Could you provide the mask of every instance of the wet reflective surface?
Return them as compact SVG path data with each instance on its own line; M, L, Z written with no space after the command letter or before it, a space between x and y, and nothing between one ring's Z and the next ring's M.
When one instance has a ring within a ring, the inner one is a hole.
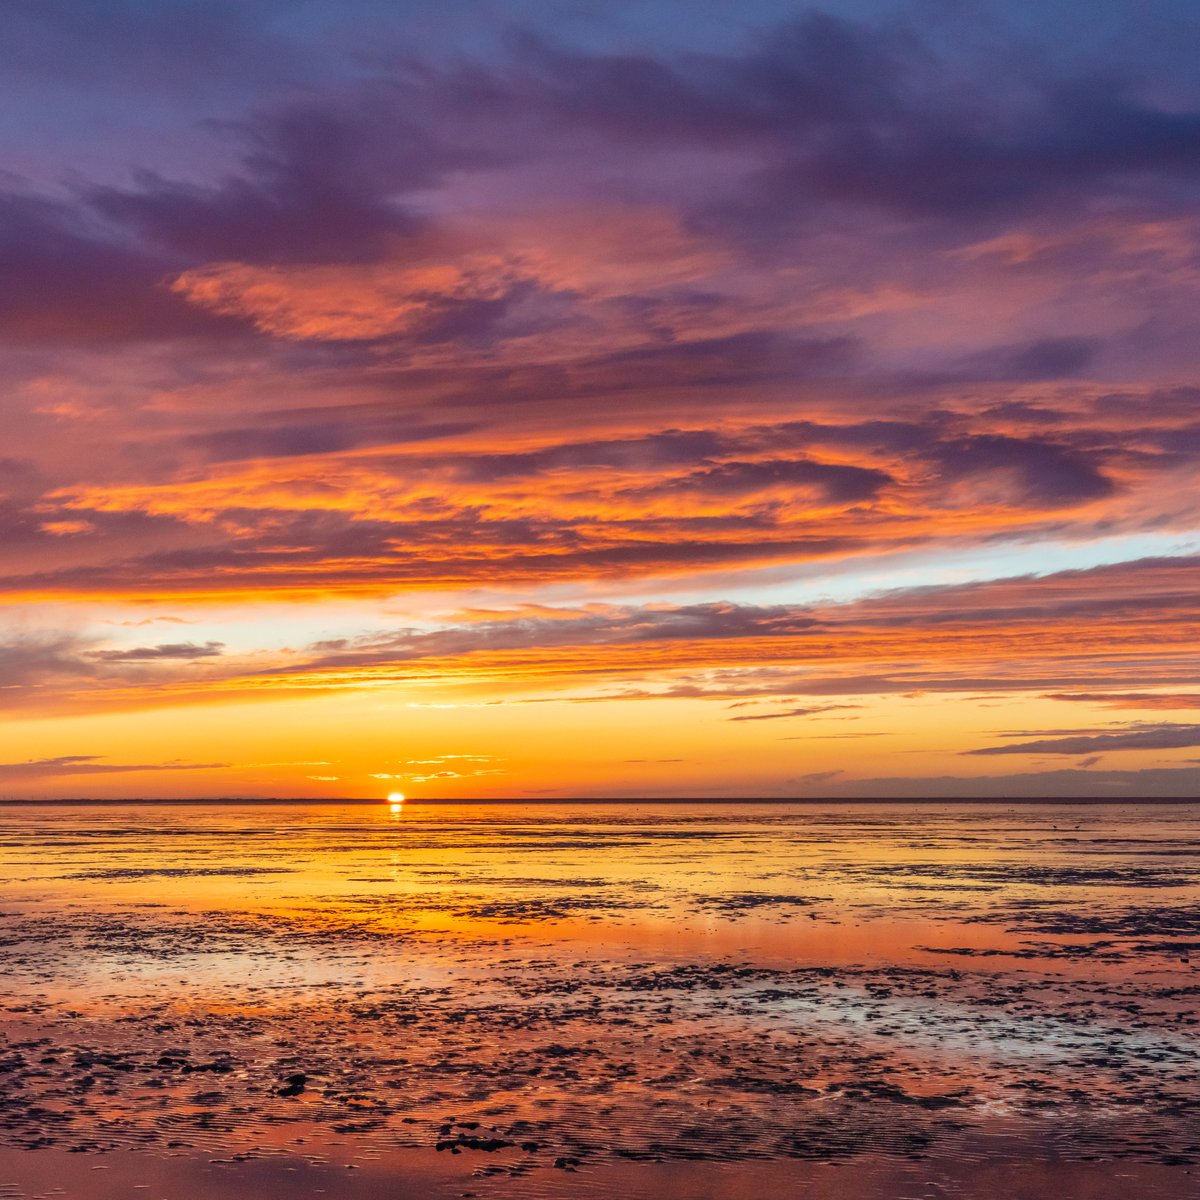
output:
M0 1196L545 1196L1081 1197L1200 1196L1200 809L1194 806L812 805L218 806L0 808L0 1018Z

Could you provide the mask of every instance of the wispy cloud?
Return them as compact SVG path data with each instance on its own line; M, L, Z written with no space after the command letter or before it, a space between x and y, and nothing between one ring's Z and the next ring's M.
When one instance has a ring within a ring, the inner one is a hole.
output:
M149 646L91 651L88 656L103 663L175 661L189 661L220 656L224 649L223 643L210 641L200 645L193 643L168 643Z
M18 762L0 763L0 781L32 781L71 776L118 774L144 772L212 771L224 769L230 765L226 763L109 763L100 756L88 755L69 755L51 758Z
M1091 732L1061 737L1043 738L969 750L963 753L971 755L1034 755L1039 754L1082 755L1117 751L1178 749L1200 745L1200 725L1168 724L1139 724L1116 730L1097 733Z
M1062 701L1093 704L1116 708L1137 709L1165 709L1170 710L1194 708L1200 708L1200 692L1078 692L1074 693L1049 693L1044 698Z
M743 714L728 718L732 721L757 721L809 716L833 710L862 707L857 705L819 705L804 707L794 707L779 711L763 713Z

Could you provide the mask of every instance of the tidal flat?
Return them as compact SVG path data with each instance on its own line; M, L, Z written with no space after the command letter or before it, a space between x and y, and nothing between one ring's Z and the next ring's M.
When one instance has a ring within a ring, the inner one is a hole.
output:
M0 806L0 1198L395 1198L612 1196L723 1200L799 1196L827 1200L1200 1198L1200 805L902 804L452 804Z

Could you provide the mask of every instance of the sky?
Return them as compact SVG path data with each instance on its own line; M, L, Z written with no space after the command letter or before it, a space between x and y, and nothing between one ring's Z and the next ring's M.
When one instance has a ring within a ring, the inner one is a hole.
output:
M0 798L135 797L887 797L1174 796L1200 793L1200 13L1191 0L1013 0L986 2L576 0L9 0L0 50L0 692Z

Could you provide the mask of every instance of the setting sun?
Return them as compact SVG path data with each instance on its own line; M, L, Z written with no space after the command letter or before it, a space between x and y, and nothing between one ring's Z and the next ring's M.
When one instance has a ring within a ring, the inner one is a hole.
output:
M391 804L400 804L404 802L406 797L403 793L397 792L391 792L387 798L387 802Z

